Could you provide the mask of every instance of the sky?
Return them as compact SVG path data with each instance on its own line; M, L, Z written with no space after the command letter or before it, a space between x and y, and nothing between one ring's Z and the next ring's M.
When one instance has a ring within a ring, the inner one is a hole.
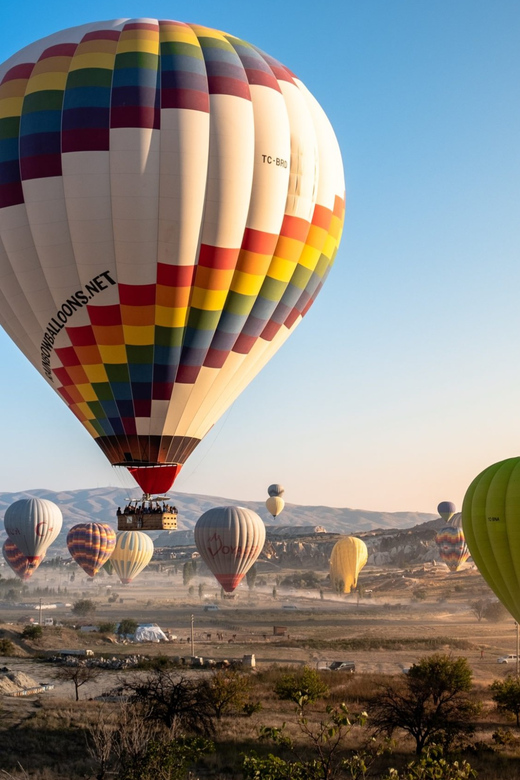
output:
M342 152L346 176L347 210L343 238L334 267L318 299L298 329L197 448L175 483L179 491L248 500L261 500L272 481L285 484L287 502L387 511L435 511L440 500L453 500L459 508L470 481L490 463L520 454L520 100L520 5L517 0L428 0L341 0L264 2L180 0L174 6L161 1L26 2L3 4L0 43L0 63L27 44L66 27L104 19L145 16L193 22L221 29L250 41L289 66L315 95L332 122ZM2 438L0 492L39 489L66 490L134 483L121 469L115 471L61 400L0 330L0 407Z

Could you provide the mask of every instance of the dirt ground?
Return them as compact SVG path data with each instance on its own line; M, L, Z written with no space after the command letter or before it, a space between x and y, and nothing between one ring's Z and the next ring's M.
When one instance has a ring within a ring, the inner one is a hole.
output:
M358 673L398 674L425 655L437 650L467 657L473 669L475 682L485 685L513 670L510 665L496 663L498 657L516 651L516 628L512 618L496 624L477 620L469 605L478 598L493 598L477 571L471 567L451 575L444 566L422 566L410 571L365 569L361 579L364 595L333 596L330 591L308 590L277 588L276 598L272 597L276 581L273 574L267 575L265 585L250 592L243 583L234 599L222 600L213 579L197 577L192 581L192 594L182 583L182 576L146 571L127 587L108 577L93 581L78 572L71 583L69 572L47 570L39 582L31 586L25 605L0 605L1 635L14 641L22 658L0 658L0 665L25 671L42 682L50 682L52 668L47 664L36 663L30 656L86 647L105 657L137 653L146 655L191 656L190 627L193 614L195 655L220 660L255 654L257 666L306 664L316 666L335 660L354 661ZM66 626L116 622L128 616L140 622L156 623L177 638L167 643L119 644L113 636L82 632ZM31 602L39 603L37 586L61 591L42 597L42 605L61 603L56 609L42 609L42 618L51 616L64 627L46 628L42 640L36 643L21 640L20 633L31 618L38 623L39 610L27 606ZM117 673L107 672L84 688L84 695L94 696L117 683ZM81 598L95 601L96 612L90 619L74 617L70 606ZM49 696L73 696L71 684L58 683ZM336 644L346 640L359 640L355 648L343 649ZM273 636L274 627L285 627L285 636ZM217 604L218 611L204 611L206 604ZM204 598L197 597L200 582L204 588Z

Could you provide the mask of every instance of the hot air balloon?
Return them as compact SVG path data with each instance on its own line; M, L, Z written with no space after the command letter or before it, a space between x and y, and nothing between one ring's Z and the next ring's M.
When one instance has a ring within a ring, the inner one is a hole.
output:
M18 500L8 507L4 516L5 529L10 539L28 559L30 563L44 555L46 551L59 534L62 526L62 514L57 505L47 499L32 498Z
M253 511L242 507L226 506L209 509L197 521L194 531L196 547L205 563L226 592L231 593L239 584L260 554L265 542L265 527L260 517Z
M462 529L462 513L460 512L456 512L450 520L448 524L451 526Z
M137 577L148 564L153 556L154 546L150 537L145 533L138 531L126 531L117 533L116 545L110 559L113 569L120 579L123 584L127 584Z
M473 481L466 492L462 508L463 528L467 545L476 566L488 584L516 621L520 622L520 525L520 457L513 457L491 465L479 474Z
M44 555L35 558L31 561L17 548L15 544L8 539L4 543L2 550L3 555L6 562L17 576L24 581L27 581L34 573L44 559Z
M285 504L284 500L279 496L270 496L266 501L266 508L274 518L280 514L284 508Z
M67 536L67 547L72 557L90 577L94 577L103 565L107 562L115 548L116 538L116 533L109 525L98 523L82 523L72 527Z
M367 562L368 556L368 551L366 545L361 539L351 536L347 536L340 539L334 546L331 553L330 566L330 572L331 586L336 592L343 593L349 593L357 587L358 574Z
M438 505L437 510L441 518L442 518L447 524L456 512L456 507L454 503L449 501L443 501Z
M146 494L167 492L184 462L221 415L288 338L311 306L332 266L340 240L344 215L344 177L339 147L326 115L300 80L280 62L237 37L202 26L146 18L92 23L58 32L23 49L0 66L0 218L0 324L93 437L112 465L127 467Z
M441 561L446 564L451 572L458 571L461 565L466 562L470 555L468 548L465 541L463 529L451 523L442 528L436 536L436 542L439 548Z
M283 496L285 490L283 486L279 484L271 484L268 488L267 490L270 497Z

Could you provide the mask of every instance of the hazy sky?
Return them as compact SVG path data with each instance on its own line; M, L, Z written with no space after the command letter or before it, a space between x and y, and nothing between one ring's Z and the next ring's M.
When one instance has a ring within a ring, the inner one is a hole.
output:
M0 36L0 62L34 40L67 27L96 20L134 16L170 18L212 26L245 38L282 61L308 85L331 119L343 153L347 192L347 212L343 242L326 285L302 325L191 456L176 484L181 491L259 500L270 482L283 482L288 502L383 510L434 511L440 499L460 503L471 479L488 464L520 453L520 151L520 3L516 0L321 0L186 2L92 0L82 2L4 3ZM72 489L134 482L110 467L83 427L8 339L0 331L2 445L0 491L37 488Z

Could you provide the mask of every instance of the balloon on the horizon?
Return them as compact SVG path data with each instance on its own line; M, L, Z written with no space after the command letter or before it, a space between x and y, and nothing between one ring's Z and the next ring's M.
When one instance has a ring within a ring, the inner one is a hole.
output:
M451 572L457 572L461 565L466 562L470 555L465 539L463 530L461 526L456 526L452 522L443 527L436 535L436 542L439 548L440 557L442 562L446 564Z
M462 512L456 512L450 520L448 524L454 527L463 529L462 528Z
M57 505L47 499L32 498L17 500L7 508L4 517L5 530L9 538L28 559L32 563L37 558L41 557L60 533L63 520L61 511Z
M195 542L197 549L205 563L226 592L232 593L256 561L264 546L266 533L264 523L254 511L242 507L230 506L212 508L204 513L197 522L194 530Z
M485 469L472 481L465 494L462 510L463 528L467 544L474 562L481 574L495 594L516 621L520 621L520 457L513 457L494 464Z
M153 556L154 548L152 540L146 533L139 531L124 531L117 534L116 544L110 559L113 569L120 579L123 584L128 584L140 574L148 564Z
M438 504L437 510L441 518L442 518L447 524L456 512L456 507L454 503L449 501L443 501Z
M316 298L332 266L341 238L345 200L343 167L338 143L325 113L300 80L280 62L235 36L198 25L146 18L95 22L61 31L25 47L0 67L0 325L76 416L113 465L126 467L147 494L166 492L194 448L296 328Z
M24 581L27 581L35 572L44 558L45 554L39 557L33 558L31 562L18 548L9 538L4 542L2 550L3 556L6 562L17 576Z
M90 577L94 577L110 557L114 550L116 542L116 533L109 524L95 523L79 523L70 529L67 536L67 547L72 557Z
M267 490L269 497L282 497L285 491L284 487L280 484L275 483L268 486Z
M359 538L351 536L345 536L338 541L334 546L331 553L330 566L330 574L331 586L335 592L345 593L349 593L357 587L358 575L367 562L368 558L368 552L366 544Z
M275 496L270 496L266 501L266 507L270 514L275 518L283 511L285 504L284 499L277 495Z

